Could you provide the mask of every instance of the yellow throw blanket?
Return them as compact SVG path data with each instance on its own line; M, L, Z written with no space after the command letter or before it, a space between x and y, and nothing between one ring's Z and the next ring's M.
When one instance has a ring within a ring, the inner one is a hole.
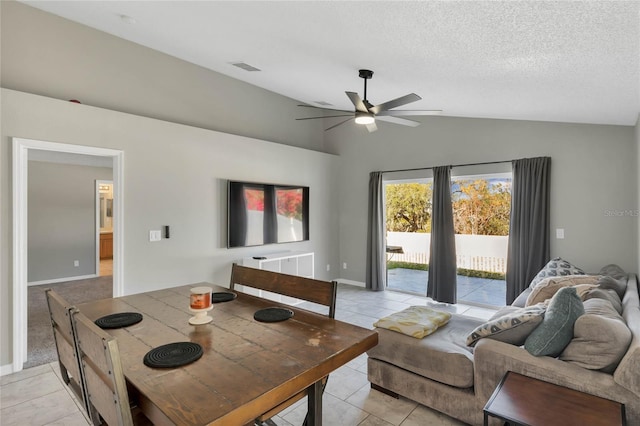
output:
M380 319L372 325L376 327L383 328L402 333L420 339L434 332L440 327L446 324L451 317L450 313L438 311L422 306L412 306L404 310Z

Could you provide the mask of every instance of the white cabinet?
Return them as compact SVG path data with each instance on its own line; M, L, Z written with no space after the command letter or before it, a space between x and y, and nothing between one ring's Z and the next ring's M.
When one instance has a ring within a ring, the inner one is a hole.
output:
M290 251L261 256L245 258L242 259L242 265L264 270L309 278L314 278L314 252L302 252ZM301 300L286 296L276 294L266 291L240 286L243 292L276 301L294 305L302 302Z
M309 278L314 278L314 252L302 252L290 251L255 257L244 258L241 265L255 268L292 275L302 276Z

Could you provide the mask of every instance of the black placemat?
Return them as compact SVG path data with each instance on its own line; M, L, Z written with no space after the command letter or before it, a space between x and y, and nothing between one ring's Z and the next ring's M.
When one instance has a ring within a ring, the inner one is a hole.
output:
M212 294L212 303L218 303L225 302L233 300L237 297L237 293L227 292L215 292L213 293Z
M182 366L193 362L199 359L203 354L203 349L199 344L191 342L177 342L160 346L151 350L145 354L143 361L145 365L155 368L170 368Z
M286 308L274 307L259 310L254 313L254 320L261 322L275 322L284 321L294 316L294 312Z
M127 327L135 324L143 320L142 314L134 312L123 312L121 313L116 313L104 316L95 320L95 324L104 329L113 329Z

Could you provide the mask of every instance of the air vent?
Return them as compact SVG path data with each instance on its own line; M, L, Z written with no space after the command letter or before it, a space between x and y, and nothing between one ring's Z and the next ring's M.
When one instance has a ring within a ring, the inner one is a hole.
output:
M312 101L315 103L319 105L326 106L331 106L334 105L330 103L325 101Z
M246 71L261 71L261 70L257 68L243 62L234 62L230 64L232 65L242 69Z

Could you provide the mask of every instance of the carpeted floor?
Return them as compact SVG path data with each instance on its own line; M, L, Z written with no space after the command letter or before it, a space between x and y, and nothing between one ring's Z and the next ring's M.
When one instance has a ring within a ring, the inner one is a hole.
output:
M57 357L44 290L51 288L59 294L71 304L74 305L89 301L112 297L112 276L103 276L96 278L28 287L28 360L23 367L28 368L56 361Z

